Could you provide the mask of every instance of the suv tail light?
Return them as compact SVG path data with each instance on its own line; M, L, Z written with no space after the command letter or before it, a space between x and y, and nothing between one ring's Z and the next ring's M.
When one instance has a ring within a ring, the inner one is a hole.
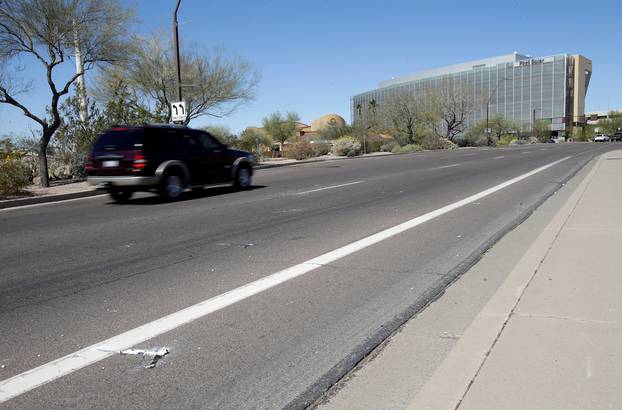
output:
M145 168L147 163L147 160L144 155L142 151L136 151L134 155L132 167L132 171L137 172L138 172Z
M85 171L89 171L94 169L93 158L92 154L89 153L86 158L85 165Z

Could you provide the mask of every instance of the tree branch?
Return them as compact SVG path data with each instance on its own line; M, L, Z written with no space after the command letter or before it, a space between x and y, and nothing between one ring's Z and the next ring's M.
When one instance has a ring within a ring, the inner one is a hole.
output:
M5 88L0 86L0 94L4 98L0 99L0 103L6 103L14 106L22 110L25 116L29 117L41 125L45 129L48 125L46 121L36 116L30 112L27 108L12 97Z

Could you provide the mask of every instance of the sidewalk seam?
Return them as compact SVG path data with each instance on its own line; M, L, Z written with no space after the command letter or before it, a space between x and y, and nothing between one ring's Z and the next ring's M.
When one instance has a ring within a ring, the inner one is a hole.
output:
M570 321L580 323L584 323L600 325L622 325L622 322L616 321L609 321L597 320L582 318L552 315L544 315L529 313L515 313L514 315L518 317L525 318L532 318L547 319L565 321Z
M483 367L486 363L492 351L497 344L508 323L515 314L516 309L522 300L525 293L529 288L533 280L538 273L543 263L546 259L559 238L559 236L570 218L575 212L576 208L583 197L585 192L592 183L594 176L600 167L605 154L602 154L597 163L588 177L591 178L587 182L578 196L570 211L557 231L554 237L530 278L517 299L492 344L486 353L481 363L460 399L455 407L456 410L459 409L463 401L469 392L472 386L478 377Z

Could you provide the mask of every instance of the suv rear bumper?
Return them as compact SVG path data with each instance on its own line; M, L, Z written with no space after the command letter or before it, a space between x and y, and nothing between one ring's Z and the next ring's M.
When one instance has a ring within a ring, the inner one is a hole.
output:
M156 176L87 176L87 181L90 185L94 185L98 188L105 188L118 186L127 187L152 187L158 185L160 181L160 177Z

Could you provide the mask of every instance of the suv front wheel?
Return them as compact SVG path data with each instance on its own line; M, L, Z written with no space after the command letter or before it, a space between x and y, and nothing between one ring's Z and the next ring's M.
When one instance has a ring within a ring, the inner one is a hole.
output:
M176 174L172 173L164 176L160 190L160 194L162 198L169 201L173 201L179 199L183 192L184 186L182 178Z
M248 189L251 185L252 178L250 170L247 166L242 166L237 170L233 184L234 188L240 190Z

